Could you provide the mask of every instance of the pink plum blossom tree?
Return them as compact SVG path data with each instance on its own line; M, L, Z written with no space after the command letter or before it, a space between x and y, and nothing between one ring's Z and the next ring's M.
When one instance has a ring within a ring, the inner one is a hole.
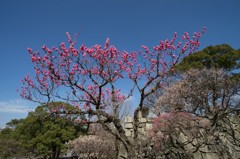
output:
M177 40L177 33L175 33L172 39L158 42L160 43L150 49L146 46L142 46L142 50L134 52L120 51L110 43L108 38L103 46L97 44L87 48L83 43L80 47L76 47L76 42L67 32L68 44L62 42L59 47L48 48L45 44L42 48L42 52L34 51L30 48L28 48L32 63L34 64L35 75L32 79L28 74L22 81L23 85L20 93L23 98L36 102L51 104L52 101L60 100L68 102L78 108L78 111L68 111L68 114L72 114L79 115L84 114L89 117L87 121L83 121L79 120L79 123L83 123L88 124L94 122L100 123L104 129L116 137L124 146L128 154L128 158L136 157L138 153L138 133L137 131L138 123L137 113L143 109L145 98L164 86L164 82L168 77L170 72L174 72L174 66L185 56L195 51L200 45L199 39L205 31L205 27L201 33L194 33L191 38L186 31L179 42ZM138 96L139 102L135 109L134 118L134 133L133 142L126 137L124 129L120 122L119 116L109 113L109 109L117 110L125 100L134 95L135 91ZM128 93L122 93L119 83L126 82L130 84L125 87L130 88ZM63 107L60 105L50 109L54 113L63 114Z

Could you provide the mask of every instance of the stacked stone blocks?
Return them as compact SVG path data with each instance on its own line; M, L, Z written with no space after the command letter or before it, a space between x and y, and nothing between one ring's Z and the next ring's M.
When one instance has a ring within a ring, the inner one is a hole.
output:
M139 134L144 135L146 135L149 130L152 129L153 124L153 120L150 118L139 118L138 129ZM134 136L133 123L134 125L133 121L134 123L133 117L126 117L125 120L125 127L124 125L126 134L127 137L132 137Z

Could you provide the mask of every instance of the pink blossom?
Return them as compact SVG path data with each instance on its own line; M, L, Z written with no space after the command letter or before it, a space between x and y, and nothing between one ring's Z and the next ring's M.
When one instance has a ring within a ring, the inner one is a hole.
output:
M88 90L92 90L93 89L92 85L88 85L87 89L88 87Z
M185 40L185 36L183 34L182 36L182 40Z
M46 45L43 45L42 48L45 52L47 49Z
M33 50L31 48L27 48L27 49L31 55L33 52Z
M130 73L131 71L130 67L129 69L128 67L126 70L127 73Z
M144 45L140 46L147 52L149 52L148 47Z
M37 60L39 59L35 56L31 56L32 63L33 62L39 61Z
M206 27L204 27L202 31L203 35L206 31Z
M109 38L106 39L104 50L105 48L106 50L109 46Z
M71 72L68 74L73 75L76 73L74 71L69 71Z
M155 59L151 59L151 64L154 65L156 64L156 60Z
M184 34L186 38L186 39L190 39L189 34L186 32L184 32Z

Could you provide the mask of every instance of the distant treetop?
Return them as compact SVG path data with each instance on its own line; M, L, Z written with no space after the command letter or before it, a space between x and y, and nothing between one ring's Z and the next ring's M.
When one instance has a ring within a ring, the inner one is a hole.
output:
M231 46L226 44L222 44L222 45L209 46L202 50L185 57L176 67L177 71L181 73L181 72L185 72L193 68L197 69L201 69L205 67L209 69L210 68L220 68L233 73L235 71L240 68L240 49L236 50L231 47ZM239 71L236 72L239 74Z

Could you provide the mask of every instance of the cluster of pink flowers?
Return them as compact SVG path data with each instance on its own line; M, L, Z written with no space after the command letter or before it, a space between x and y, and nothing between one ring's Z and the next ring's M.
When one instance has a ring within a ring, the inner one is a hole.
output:
M34 80L27 76L23 81L23 85L21 95L24 98L37 101L37 96L33 96L33 92L42 96L49 97L57 97L56 88L60 88L65 87L72 90L74 101L77 99L85 103L83 107L86 109L94 109L112 97L118 102L122 101L127 97L121 93L120 90L115 88L116 87L115 82L121 79L126 78L133 80L133 86L137 85L138 89L141 90L140 85L145 90L149 89L155 81L157 81L160 76L163 77L173 70L175 64L185 55L191 53L197 49L199 45L199 38L201 37L201 33L195 33L191 39L187 32L182 37L183 42L178 42L176 45L177 34L176 32L171 40L160 41L159 45L155 46L151 49L146 46L142 46L143 50L136 52L119 51L117 48L111 45L109 40L107 38L103 48L101 45L95 45L91 47L86 47L83 43L78 50L75 46L76 42L71 37L69 33L66 33L68 41L68 47L63 41L59 47L52 47L51 49L44 45L42 48L43 53L35 52L30 48L27 48L31 57L31 61L34 63L35 75ZM112 86L114 86L114 92ZM205 31L204 27L203 34Z

